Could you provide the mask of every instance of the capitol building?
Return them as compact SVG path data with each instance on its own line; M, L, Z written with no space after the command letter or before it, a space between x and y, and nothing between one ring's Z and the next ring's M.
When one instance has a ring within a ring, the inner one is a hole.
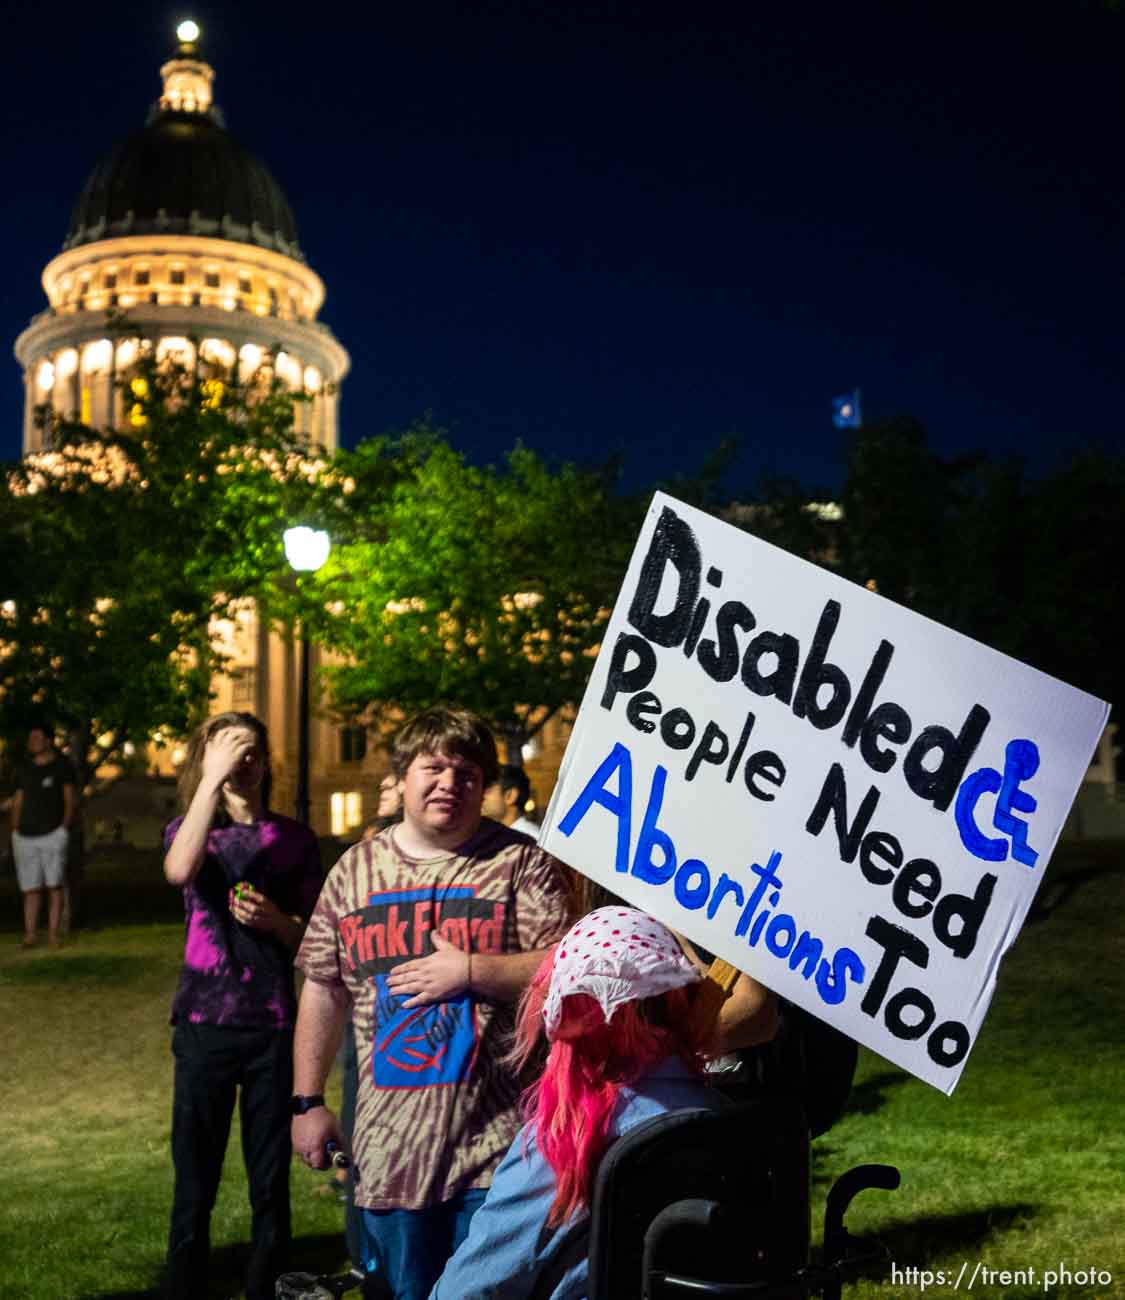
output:
M350 366L349 354L319 317L326 287L304 258L290 204L268 168L229 133L214 96L215 70L200 56L198 27L187 21L177 31L178 47L159 70L163 89L142 125L107 151L82 185L60 252L41 271L48 307L34 318L14 343L24 382L23 454L47 450L35 410L42 405L96 428L128 427L119 381L143 348L191 366L199 359L237 368L243 380L267 364L284 384L312 399L295 405L296 430L314 447L332 452L337 446L339 393ZM262 623L250 603L213 629L230 667L213 685L212 712L233 708L253 711L268 724L275 752L275 807L291 812L296 784L298 644ZM386 760L369 751L361 729L341 727L313 714L310 750L311 820L320 833L348 834L371 815L375 781ZM152 750L153 769L169 777L182 757L182 747L168 746ZM109 329L112 315L124 315L126 329Z
M144 126L113 147L93 169L76 202L61 252L41 272L49 305L18 338L15 349L25 380L24 453L41 449L33 409L41 404L95 426L118 426L123 418L116 376L131 364L142 339L191 366L197 356L231 367L235 360L246 378L268 357L282 382L313 397L297 406L298 431L328 451L336 447L338 387L350 368L348 355L327 326L316 319L326 294L322 281L306 263L289 203L268 169L231 136L213 99L214 70L197 54L198 29L185 22L176 54L159 69L164 87ZM124 311L135 337L113 342L106 334L106 311Z

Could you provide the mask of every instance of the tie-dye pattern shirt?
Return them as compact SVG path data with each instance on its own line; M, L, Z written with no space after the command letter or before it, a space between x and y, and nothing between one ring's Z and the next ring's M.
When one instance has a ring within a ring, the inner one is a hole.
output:
M518 1081L501 1060L511 1045L515 1009L461 995L453 1000L407 1010L387 986L387 976L400 963L430 954L435 931L466 951L506 954L543 948L562 936L569 926L567 881L560 866L526 837L486 818L472 838L457 850L422 859L409 858L398 849L392 828L349 849L329 874L296 959L309 979L346 989L351 996L359 1078L352 1154L356 1178L355 1204L368 1209L418 1209L445 1202L468 1188L484 1188L519 1128Z
M270 811L250 825L235 823L209 831L205 861L194 879L183 889L186 933L184 963L172 1005L171 1020L230 1027L288 1029L295 1024L296 1003L292 952L273 936L237 923L229 910L229 890L242 880L252 885L287 914L310 917L323 881L317 840L308 826ZM180 816L167 825L164 836L165 848L170 846L183 820Z

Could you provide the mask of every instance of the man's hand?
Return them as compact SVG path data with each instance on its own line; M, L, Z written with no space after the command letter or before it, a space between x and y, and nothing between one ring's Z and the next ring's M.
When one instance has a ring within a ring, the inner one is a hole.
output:
M431 941L435 950L431 955L400 964L388 975L387 986L393 995L410 995L410 1000L401 1004L405 1009L451 1000L469 989L470 955L439 934L431 933Z
M291 1129L293 1150L305 1164L314 1169L326 1169L331 1161L325 1149L328 1142L335 1142L341 1150L347 1150L338 1120L334 1113L326 1107L321 1106L293 1118Z
M271 934L292 952L296 952L304 933L305 923L302 918L285 914L278 905L247 882L239 882L229 892L229 906L233 919L250 928Z
M230 909L234 919L250 928L270 932L276 932L284 915L274 902L247 882L241 882L230 890Z
M210 737L204 750L200 784L217 790L241 764L252 760L256 749L256 739L243 728L237 727L226 727Z

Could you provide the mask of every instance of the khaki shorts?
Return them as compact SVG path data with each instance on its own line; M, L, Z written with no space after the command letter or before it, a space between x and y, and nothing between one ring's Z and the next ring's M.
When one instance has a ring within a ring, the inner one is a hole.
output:
M45 887L51 889L62 887L64 879L68 845L68 833L66 827L61 826L44 835L27 836L15 831L12 835L12 848L20 890L27 893Z

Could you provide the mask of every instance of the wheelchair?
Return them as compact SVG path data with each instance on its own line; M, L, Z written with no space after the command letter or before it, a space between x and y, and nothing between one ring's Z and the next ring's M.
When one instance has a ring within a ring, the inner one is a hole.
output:
M793 1300L812 1295L839 1300L846 1278L883 1259L883 1252L860 1251L844 1225L847 1209L858 1192L869 1188L896 1189L901 1181L898 1169L885 1165L861 1165L846 1172L833 1185L826 1201L822 1263L810 1264L810 1138L804 1111L797 1101L771 1096L717 1110L680 1111L655 1118L635 1127L611 1146L598 1170L591 1207L587 1300Z
M814 1295L839 1300L848 1277L884 1259L883 1251L861 1251L845 1228L844 1217L854 1197L863 1189L897 1189L901 1175L893 1166L875 1164L856 1166L837 1179L826 1199L822 1262L810 1263L810 1138L805 1113L797 1100L768 1096L714 1110L686 1110L658 1116L633 1128L610 1146L597 1172L591 1205L588 1253L588 1300L799 1300ZM335 1278L290 1273L278 1282L277 1300L331 1300L362 1284L356 1273ZM391 1300L376 1278L369 1278L363 1300ZM547 1278L534 1300L546 1300L554 1284Z

